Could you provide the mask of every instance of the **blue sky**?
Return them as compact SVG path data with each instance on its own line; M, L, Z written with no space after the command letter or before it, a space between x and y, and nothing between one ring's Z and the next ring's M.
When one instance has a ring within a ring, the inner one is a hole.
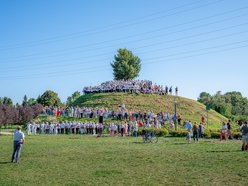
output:
M112 70L110 64L119 48L127 48L140 58L142 62L142 68L138 79L148 79L158 84L179 87L179 95L196 100L200 93L204 91L214 94L218 91L224 93L228 91L239 91L248 98L247 72L248 46L248 1L240 0L207 0L203 1L195 0L155 0L151 1L137 0L127 0L123 1L109 0L102 1L98 0L51 0L33 1L4 0L0 2L0 80L1 87L0 97L7 96L15 102L21 103L25 94L30 98L36 98L46 90L52 90L58 93L64 103L67 97L77 90L81 92L84 86L94 85L113 79Z

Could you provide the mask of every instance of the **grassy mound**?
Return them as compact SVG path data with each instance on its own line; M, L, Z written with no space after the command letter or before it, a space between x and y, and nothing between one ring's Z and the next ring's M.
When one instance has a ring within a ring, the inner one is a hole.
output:
M76 100L73 104L75 106L98 107L102 107L107 108L111 110L117 110L119 104L125 104L126 108L130 110L145 112L151 111L155 113L163 112L167 112L173 115L174 111L174 102L175 96L167 95L162 95L164 96L159 95L139 94L140 95L135 94L123 93L100 93L96 94L91 94L83 95ZM177 113L181 113L183 121L187 120L191 120L193 122L200 122L201 116L202 114L206 117L207 114L205 109L205 105L193 100L178 96L176 97L177 107ZM208 114L209 120L209 125L213 127L219 127L222 121L227 121L227 118L212 110L210 110Z

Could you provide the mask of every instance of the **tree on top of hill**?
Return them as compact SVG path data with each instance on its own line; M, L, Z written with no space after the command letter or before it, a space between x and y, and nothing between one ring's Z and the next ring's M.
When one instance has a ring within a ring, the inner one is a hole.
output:
M123 49L118 49L118 54L114 56L114 60L113 63L111 63L113 70L114 79L117 80L130 80L135 78L138 76L141 69L141 61L139 57L133 55L133 53L125 48Z
M62 104L60 98L59 99L58 94L50 90L46 90L48 91L45 91L42 95L37 98L37 102L42 105L45 106L61 106Z

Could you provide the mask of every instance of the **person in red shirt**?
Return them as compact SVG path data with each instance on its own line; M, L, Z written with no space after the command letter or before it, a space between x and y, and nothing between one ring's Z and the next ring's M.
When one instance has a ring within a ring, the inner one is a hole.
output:
M181 125L181 118L182 120L180 113L177 115L178 125Z
M205 118L202 114L201 118L201 122L204 126L205 122Z
M143 126L143 123L140 119L138 122L138 126L141 127Z

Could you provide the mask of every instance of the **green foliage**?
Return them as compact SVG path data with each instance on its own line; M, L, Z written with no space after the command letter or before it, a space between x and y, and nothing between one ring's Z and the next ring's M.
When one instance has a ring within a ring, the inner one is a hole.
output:
M209 93L205 92L201 92L199 97L198 100L200 102L206 105L208 105L208 103L209 103L211 99L211 95Z
M158 137L165 136L166 136L170 133L169 132L166 128L159 128L161 129L156 129L155 132Z
M144 130L147 132L153 132L159 137L166 136L170 133L169 132L166 128L149 128ZM143 133L141 132L138 134L140 135Z
M242 119L247 120L248 118L248 100L246 97L242 97L242 93L234 91L232 92L228 92L222 95L220 91L219 91L214 95L212 96L208 93L204 92L200 93L200 95L198 99L198 101L208 106L212 109L225 116L234 120L238 120Z
M138 76L141 69L141 61L138 57L133 55L133 53L125 48L124 49L120 49L118 50L118 54L114 56L114 60L113 63L111 63L113 70L114 79L117 80L128 80L133 79Z
M70 96L67 97L66 106L70 106L71 105L73 101L72 102L72 97Z
M37 102L35 98L30 98L29 100L28 98L27 104L30 106L37 104Z
M24 95L23 102L22 101L22 106L26 106L27 105L27 101L28 101L27 95Z
M79 95L81 95L79 91L77 91L73 93L72 96L68 96L67 98L66 105L69 106L81 96Z
M241 137L241 136L240 132L234 132L232 133L233 137L233 138L238 139L242 138Z
M32 106L36 104L37 104L37 103L36 99L32 98L28 99L27 95L24 95L23 102L22 101L22 106L28 106L26 105Z
M204 138L208 138L206 139L211 138L211 132L208 130L204 130Z
M172 137L186 137L188 133L186 130L170 130L169 133Z
M211 134L211 138L218 139L220 138L220 132L211 132L210 136Z
M62 104L60 98L59 99L58 94L50 90L45 91L39 98L38 96L37 102L42 105L45 106L61 106Z
M9 106L13 106L13 102L12 102L11 98L5 97L0 97L0 104L4 104Z
M74 101L80 97L80 93L81 92L77 91L73 93L72 96L72 100Z

